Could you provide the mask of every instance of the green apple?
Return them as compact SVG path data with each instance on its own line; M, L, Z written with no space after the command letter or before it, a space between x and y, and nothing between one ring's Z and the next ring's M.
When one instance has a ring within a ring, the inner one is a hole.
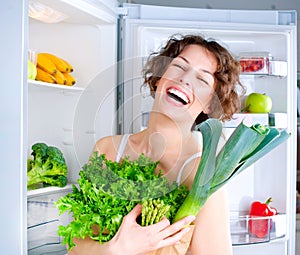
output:
M246 112L253 113L268 113L271 111L272 107L272 100L268 95L259 93L250 93L246 98L245 104L245 108Z
M35 80L37 74L37 70L36 66L32 61L28 60L28 79Z

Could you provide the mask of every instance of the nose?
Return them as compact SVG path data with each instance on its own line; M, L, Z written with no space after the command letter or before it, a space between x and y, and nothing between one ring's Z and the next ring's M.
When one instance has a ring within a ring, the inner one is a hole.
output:
M183 78L180 78L180 83L184 84L185 85L190 86L190 82L185 78L187 77Z

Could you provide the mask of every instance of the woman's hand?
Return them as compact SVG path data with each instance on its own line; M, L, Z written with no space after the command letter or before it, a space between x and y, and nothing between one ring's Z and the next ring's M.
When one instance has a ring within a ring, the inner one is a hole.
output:
M171 225L168 219L164 218L159 222L155 224L149 226L143 227L139 225L136 221L137 217L141 214L142 209L142 205L137 205L130 213L123 218L123 221L118 231L114 237L111 241L111 245L113 245L116 254L129 255L142 254L167 246L175 244L191 229L185 226L191 223L195 218L194 216L189 216Z

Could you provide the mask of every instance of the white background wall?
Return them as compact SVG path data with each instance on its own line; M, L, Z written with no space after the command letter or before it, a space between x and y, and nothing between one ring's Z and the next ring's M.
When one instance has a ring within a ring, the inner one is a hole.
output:
M247 9L252 10L250 9L265 10L296 10L298 14L298 24L300 24L300 0L239 0L124 0L119 2L124 2L141 4L162 5L168 6L189 7L202 8L225 9ZM297 69L300 73L300 25L298 25L298 47L297 51L298 67Z

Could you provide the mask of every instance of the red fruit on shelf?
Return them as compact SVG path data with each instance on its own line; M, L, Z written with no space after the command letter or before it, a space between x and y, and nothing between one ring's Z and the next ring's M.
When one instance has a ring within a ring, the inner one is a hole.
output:
M265 65L265 59L263 58L250 58L245 59L240 59L240 63L242 68L242 72L256 72L263 69Z
M249 213L251 219L249 221L249 230L251 234L257 236L255 237L263 238L267 236L272 228L273 222L270 216L274 216L274 215L278 214L277 210L269 205L273 198L269 198L265 203L258 201L253 202L251 205ZM266 217L266 219L261 219L262 217L263 218ZM255 219L255 218L259 218L259 219Z

